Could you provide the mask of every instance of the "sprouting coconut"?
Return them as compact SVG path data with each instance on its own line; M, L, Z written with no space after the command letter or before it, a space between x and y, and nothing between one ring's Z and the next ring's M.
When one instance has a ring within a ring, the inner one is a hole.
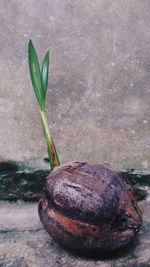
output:
M49 130L46 115L46 107L45 102L48 83L49 61L49 52L46 53L41 68L40 68L37 55L34 47L30 39L28 47L28 51L29 67L33 88L39 105L44 136L46 141L49 160L51 169L50 173L46 179L46 193L39 202L39 214L41 222L49 234L63 246L69 249L79 252L110 251L118 249L126 245L132 241L138 232L140 228L142 220L141 216L141 212L137 205L131 190L128 189L123 180L117 173L108 169L101 165L77 161L60 165L60 163L52 137Z

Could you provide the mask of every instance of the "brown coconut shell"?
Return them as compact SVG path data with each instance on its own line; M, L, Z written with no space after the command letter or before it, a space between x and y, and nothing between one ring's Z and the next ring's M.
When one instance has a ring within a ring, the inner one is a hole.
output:
M82 162L73 162L55 168L48 176L46 179L46 187L47 195L40 200L39 205L39 215L43 225L49 234L63 246L69 249L80 252L99 251L110 251L115 250L124 246L131 242L134 238L139 230L142 222L141 216L141 212L139 209L132 193L126 186L122 179L117 173L106 168L104 166Z

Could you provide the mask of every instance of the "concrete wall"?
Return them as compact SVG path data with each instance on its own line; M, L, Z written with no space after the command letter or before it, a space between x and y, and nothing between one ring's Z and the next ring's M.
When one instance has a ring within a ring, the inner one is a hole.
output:
M62 161L79 160L86 160L99 162L116 169L134 168L138 170L150 170L150 14L150 0L144 0L33 0L0 0L0 141L0 160L12 159L19 160L42 159L46 152L43 140L37 105L33 92L28 72L27 53L27 44L30 37L32 39L41 58L46 51L50 47L52 51L51 70L47 101L49 124Z

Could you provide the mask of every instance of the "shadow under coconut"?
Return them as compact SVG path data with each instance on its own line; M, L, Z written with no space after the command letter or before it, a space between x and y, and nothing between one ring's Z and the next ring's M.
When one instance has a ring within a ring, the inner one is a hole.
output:
M127 256L130 254L131 258L133 252L133 255L136 248L140 243L139 237L137 236L131 243L123 247L124 248L117 249L113 251L106 251L108 252L97 250L98 251L94 250L94 251L89 253L85 252L81 252L69 249L68 247L68 249L59 244L58 243L57 241L53 240L53 245L58 247L57 248L57 249L62 250L66 254L70 254L70 256L73 256L77 258L99 261L98 260L108 261L109 260L116 260Z

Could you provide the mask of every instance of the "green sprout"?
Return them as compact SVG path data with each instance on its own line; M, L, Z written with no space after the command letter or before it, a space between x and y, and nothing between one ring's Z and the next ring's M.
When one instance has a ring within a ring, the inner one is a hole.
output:
M38 102L40 112L43 131L43 134L46 141L47 146L47 150L51 169L52 171L55 167L60 165L59 159L57 153L51 134L49 130L47 118L46 113L46 107L45 103L48 84L49 63L49 51L46 53L42 63L41 67L40 67L36 51L31 40L30 39L28 46L28 58L30 75L34 92Z

